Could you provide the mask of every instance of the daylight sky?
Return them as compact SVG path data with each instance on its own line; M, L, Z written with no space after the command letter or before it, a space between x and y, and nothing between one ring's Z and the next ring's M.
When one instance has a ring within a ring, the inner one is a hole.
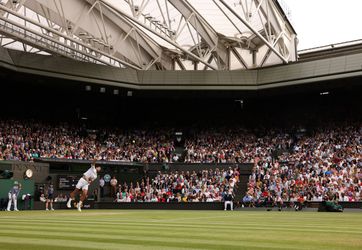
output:
M299 42L298 50L336 43L352 40L362 39L362 0L282 0L288 5L291 12L293 25L298 35Z

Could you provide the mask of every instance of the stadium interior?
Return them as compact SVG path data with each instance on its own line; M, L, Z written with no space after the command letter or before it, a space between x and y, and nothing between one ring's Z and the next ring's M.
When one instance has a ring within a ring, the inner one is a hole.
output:
M362 165L362 39L298 51L298 37L286 5L281 0L234 0L172 0L158 1L74 0L70 1L0 0L0 249L281 249L361 249Z
M255 158L260 157L260 153L254 152L246 156L230 156L243 149L243 145L225 145L231 140L248 142L248 135L257 140L267 140L271 137L284 136L290 138L287 147L280 143L272 148L267 143L259 145L269 151L260 158L265 159L271 158L274 166L276 161L282 161L283 153L292 154L293 148L298 142L298 136L308 136L320 143L315 137L318 132L352 128L358 133L350 139L360 141L361 111L362 106L360 78L353 78L257 91L154 91L127 89L47 77L18 73L5 69L2 74L3 89L7 94L1 99L6 107L0 116L4 126L18 126L22 124L36 130L43 127L51 134L60 129L69 129L72 133L62 135L68 137L75 134L81 138L95 138L99 146L105 168L102 174L116 175L119 184L140 182L148 176L153 180L159 171L207 170L211 168L228 168L236 163L244 167L236 193L236 199L240 202L250 186L249 180L253 170L246 164L255 164ZM68 151L56 154L39 153L33 158L26 154L5 154L6 144L3 140L3 160L15 160L48 162L43 158L55 158L59 162L50 162L50 175L55 181L66 174L74 175L86 170L87 165L82 163L62 162L62 160L90 160L93 153L80 155L67 148ZM137 153L137 157L131 157L118 152L105 153L112 133L122 137L122 143L115 146L117 150L130 150L125 145L133 144L144 149ZM211 152L201 157L195 157L190 154L190 145L194 145L202 140L200 147L211 147ZM112 202L116 200L116 190L112 195L110 187L103 198L95 198L99 201ZM117 170L116 161L121 161L125 170ZM41 189L48 182L43 180L35 185ZM351 167L358 166L362 162L358 156ZM157 157L149 156L149 150L156 151ZM17 141L13 146L20 145L25 142ZM35 200L39 199L42 189L38 192ZM134 167L131 163L140 163L139 167ZM44 148L44 145L36 145L37 149ZM79 147L79 143L67 146ZM107 165L107 161L113 161L113 165ZM189 168L184 164L194 164ZM285 202L290 201L290 197L285 198ZM226 156L220 157L220 151ZM214 209L222 207L218 204ZM62 194L67 192L59 189ZM359 200L358 193L355 199ZM276 205L276 195L274 201Z

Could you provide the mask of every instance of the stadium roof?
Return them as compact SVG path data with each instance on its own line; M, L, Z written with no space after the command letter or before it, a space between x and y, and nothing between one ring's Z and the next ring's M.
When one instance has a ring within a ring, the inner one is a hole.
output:
M79 60L121 67L127 67L142 70L154 69L161 70L213 70L249 69L296 61L297 57L296 47L297 43L296 33L287 18L278 0L84 0L62 1L58 0L2 0L0 7L0 20L1 46L21 48L29 52L57 54Z

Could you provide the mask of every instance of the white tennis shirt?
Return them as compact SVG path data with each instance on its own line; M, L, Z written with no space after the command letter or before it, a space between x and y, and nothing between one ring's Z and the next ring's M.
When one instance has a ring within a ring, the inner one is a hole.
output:
M97 172L95 166L96 165L91 165L91 166L83 175L83 176L92 181L94 181L97 177Z

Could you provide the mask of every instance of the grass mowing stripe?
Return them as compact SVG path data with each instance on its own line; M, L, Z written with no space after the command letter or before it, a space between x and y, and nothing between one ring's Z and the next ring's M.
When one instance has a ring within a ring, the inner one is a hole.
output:
M54 232L35 230L31 231L19 230L0 230L0 235L13 235L11 236L19 235L23 236L24 235L31 237L38 236L42 238L65 237L68 239L75 239L94 242L98 242L104 240L108 242L112 241L113 242L128 240L137 240L141 237L143 241L152 242L156 243L165 241L165 238L175 244L181 244L184 242L184 238L176 237L165 237L159 234L150 236L145 234L141 231L138 235L132 234L111 234L107 233L99 234L94 234L90 232L85 233L67 232L63 231L59 232ZM237 246L240 240L234 238L233 240L225 239L224 240L213 237L204 238L203 236L198 238L187 238L187 244L206 244L231 246ZM91 240L89 238L91 234Z
M176 224L178 220L200 220L206 217L200 217L180 218L176 219L172 218L165 218L161 220L149 219L149 217L146 219L137 216L136 219L126 219L119 217L113 217L110 223L118 222L122 222L126 221L134 223L141 222L147 222L154 223L158 222L162 223L175 221ZM226 220L230 220L228 224L232 224L236 223L243 222L243 223L252 221L253 222L257 221L259 224L261 221L254 218L244 217L245 212L234 212L231 217L223 216L219 216L214 218L210 217L215 225L222 223ZM274 214L271 220L277 220L279 224L292 224L290 219L294 220L302 214L291 214L286 213L284 214ZM80 221L97 222L100 220L103 222L110 221L100 215L98 220L97 217L91 216L84 216L86 214L79 214L70 222L76 221ZM323 225L326 223L320 224L321 223L316 224L315 216L312 220L307 220L307 218L303 217L303 221L306 223L312 224L316 226L319 225ZM354 218L349 219L346 215L345 217L341 218L340 222L346 222L353 223ZM38 221L44 220L44 216L40 217L25 217L26 220L32 220L34 219ZM264 222L269 222L263 213L263 223ZM54 214L46 214L51 216L45 216L50 217L54 220ZM68 214L67 219L77 214ZM333 218L332 221L337 223L338 219L337 218ZM331 218L324 218L323 222L329 222L326 220ZM207 223L210 224L210 219ZM62 217L63 220L66 217ZM79 217L78 215L83 215ZM260 211L259 214L262 214ZM220 220L220 222L216 222ZM10 220L10 218L7 219Z
M157 239L160 237L160 233L156 232L144 231L136 230L138 231L131 231L127 229L123 230L120 230L116 232L108 231L108 234L104 234L104 232L99 232L92 230L70 230L66 231L57 229L48 230L50 229L42 229L34 228L31 234L50 235L57 235L61 234L65 236L67 235L83 237L92 234L92 238L119 239L119 234L123 236L132 237L139 237L136 235L142 235L143 239L151 238L152 239ZM201 238L201 240L207 240L207 242L234 242L238 243L241 239L246 240L260 239L260 236L239 236L237 240L234 234L233 236L231 231L224 234L220 234L219 232L217 236L206 233L202 233L198 232L196 236L193 232L188 233L184 233L176 232L172 233L168 232L163 232L162 236L170 239L173 238L173 241L183 243L185 236L189 242L195 241L199 242ZM29 230L24 228L21 229L17 228L8 229L10 228L6 228L2 230L0 228L0 233L15 233L24 232L25 234L29 232ZM299 235L295 235L292 240L300 240ZM263 237L266 239L273 240L273 237ZM182 234L182 238L178 237Z
M106 242L109 244L132 245L152 247L165 247L169 248L178 247L182 246L187 248L204 249L240 249L240 245L234 245L227 242L219 243L221 242L213 242L201 240L195 242L189 241L189 239L180 242L176 242L175 239L169 239L166 242L164 237L161 241L145 239L142 235L136 236L140 239L100 239L92 237L91 241L88 235L84 237L78 236L67 236L67 240L70 242L84 242L84 246L92 245L101 243ZM294 241L289 244L284 243L282 247L279 242L258 242L250 241L246 242L242 242L243 246L252 248L257 247L257 248L282 249L302 249L301 247L295 246ZM46 242L56 240L61 240L67 235L52 235L44 234L39 236L38 241L44 241ZM34 238L34 234L26 233L16 233L10 235L12 238L16 235L24 241L28 241L28 239L38 239ZM0 243L3 238L2 233L0 233ZM4 236L9 237L9 234Z
M133 244L127 244L123 243L121 244L117 243L101 242L89 242L73 240L69 241L70 240L58 239L52 239L32 238L26 237L25 239L21 238L11 237L0 237L0 243L10 244L14 245L14 242L20 241L22 242L26 241L26 245L24 246L24 242L19 244L25 248L16 248L17 250L21 249L23 250L28 249L37 250L41 249L44 250L49 249L53 250L54 248L63 249L72 249L76 250L81 249L103 249L110 250L131 249L135 250L150 249L155 249L159 250L168 249L177 249L181 250L186 249L191 249L189 248L176 247L169 246L165 247L159 246L152 246L148 247L141 245L138 246ZM0 249L6 249L6 244L4 248Z
M24 249L22 244L24 239L35 239L39 237L38 243L44 241L68 240L70 243L82 241L93 246L103 240L113 245L114 249L122 249L123 245L130 249L154 249L178 247L201 249L282 249L358 249L362 249L361 227L362 221L362 213L347 213L335 214L331 213L263 212L246 211L240 212L206 211L153 211L145 210L141 211L129 210L86 210L81 213L74 211L58 211L52 212L36 211L13 213L0 212L0 243L3 238L15 236L12 243L19 242L19 249ZM36 245L34 240L34 249L54 249L47 245L42 246Z
M170 219L166 219L168 220L162 219L154 219L150 220L145 219L142 221L153 222L166 222L164 221L170 222L174 222L192 220L213 219L219 219L217 218L224 219L228 218L232 219L232 217L228 217L224 215L225 216L217 216L199 217L184 218ZM103 218L102 220L111 222L114 221L127 221L132 222L135 220L125 219L121 219L115 220L115 218L108 220ZM44 217L40 217L38 218L32 218L28 220L42 220L43 218ZM84 219L77 219L77 221L84 221ZM93 221L88 218L87 221ZM14 219L10 217L6 219ZM52 218L55 218L55 216L52 216ZM63 216L62 218L64 218ZM74 219L73 221L75 221Z
M107 226L118 225L142 225L147 226L151 225L154 226L163 226L176 227L181 226L186 224L182 223L172 223L171 225L167 225L160 223L145 223L141 221L138 221L130 223L119 222L117 223L111 223L100 221L89 221L85 222L83 221L63 220L61 221L49 219L51 220L32 221L24 220L10 221L6 221L10 224L23 223L29 223L42 225L53 225L54 223L69 224L85 225L92 224L101 224L100 227L106 224ZM238 228L241 226L245 227L246 226L254 227L256 225L270 225L267 223L244 223L242 222L238 225L233 225L227 224L227 228L234 228L234 227ZM310 225L298 225L298 228L320 228L322 229L326 227L326 225L322 226ZM187 225L190 226L199 227L201 228L205 226L214 226L215 224L211 222L209 223L199 223L198 221L198 225ZM289 224L279 223L277 226L273 224L273 227L278 227L295 226L295 224ZM343 227L339 226L338 228L344 229L346 228L350 228L350 226ZM222 228L221 224L217 224L217 226L221 226L218 228ZM356 226L360 225L356 222ZM2 225L7 224L3 222ZM327 226L330 227L330 225ZM225 223L224 224L226 227Z
M3 250L20 250L18 249L25 250L35 250L44 249L44 245L39 244L25 243L20 243L6 242L7 241L3 242L3 246L0 248ZM66 247L67 250L86 250L90 248L78 247L73 247L67 246L69 247ZM49 246L53 250L64 250L65 248L64 246L56 246L53 245ZM1 239L0 241L1 243Z
M92 235L92 238L111 239L120 239L119 234L128 238L136 237L134 235L142 235L142 239L152 238L152 240L157 239L161 236L158 232L142 231L139 230L131 231L127 229L115 231L108 231L108 234L104 234L104 229L98 232L93 229L69 229L66 231L56 228L51 229L43 228L32 228L33 232L30 234L51 235L75 236L80 237ZM277 233L269 233L269 232L261 237L261 235L250 235L246 234L235 237L230 230L225 234L221 234L218 232L216 236L207 232L203 233L197 232L197 236L191 233L179 232L163 232L161 237L172 238L174 243L179 242L179 235L183 239L187 238L189 242L194 241L207 240L208 243L216 241L220 243L225 241L230 243L233 242L261 240L261 238L266 241L273 241ZM295 243L299 242L301 244L305 242L301 239L301 233L296 233L292 234L288 233L288 238L283 240L284 243L292 242ZM16 227L9 230L9 228L0 229L0 232L4 231L4 233L17 233L22 232L27 233L30 229ZM329 234L329 237L325 237L322 239L315 239L315 243L321 242L330 243L335 236ZM341 245L350 245L350 241L344 243ZM308 234L304 234L303 236L308 236ZM113 236L108 235L113 233ZM313 235L311 232L309 235ZM361 239L359 243L362 243ZM313 241L313 239L308 241Z
M209 229L212 224L196 225L173 224L171 225L167 224L151 223L110 223L104 226L104 222L77 222L67 221L63 222L59 221L49 220L49 222L33 222L32 225L54 225L61 226L60 224L69 224L75 227L76 226L92 225L97 224L98 229L99 228L109 229L113 228L117 229L116 225L117 226L126 226L134 228L152 227L154 229L159 228L163 229L170 228L173 230L184 230L184 228L201 229ZM354 234L360 234L362 233L361 229L350 229L352 230L340 229L339 227L335 227L321 228L317 229L314 227L300 227L294 224L295 228L289 228L288 231L303 232L305 231L310 232L321 232L335 234L345 233ZM244 228L255 230L264 230L268 229L275 231L285 231L285 225L272 225L271 227L265 224L265 226L258 224L259 225L253 224L227 225L217 227L219 231L224 230L234 229L241 230ZM23 223L28 223L27 221L23 221Z
M204 243L213 244L217 243L225 245L237 244L241 242L260 241L260 240L267 241L272 243L277 237L276 232L273 234L259 235L245 235L235 237L230 230L228 233L229 237L225 237L225 235L219 235L216 237L209 234L209 238L197 233L198 237L191 237L188 235L182 234L181 240L176 237L179 233L172 235L165 233L162 234L161 239L159 234L153 234L145 233L144 231L128 232L119 231L118 233L122 235L121 238L117 233L112 236L95 232L90 229L84 233L75 233L76 230L67 232L60 230L54 230L50 231L46 229L42 229L34 228L34 232L29 233L27 229L13 230L4 229L4 232L13 234L20 233L19 231L23 231L27 234L35 234L53 236L61 235L65 237L73 236L78 238L85 237L86 240L91 234L93 239L94 238L106 239L107 241L121 239L130 239L141 236L143 241L144 240L160 241L164 237L169 239L172 238L172 242L181 244L186 237L189 243ZM303 246L305 237L302 239L300 233L292 235L288 234L288 238L283 240L283 245L292 245L297 243ZM334 246L333 237L329 237L318 240L314 240L317 243L322 243L326 244L330 247ZM345 242L340 242L339 246L343 246L349 248L352 246L350 241ZM310 244L313 240L309 240ZM109 230L108 233L112 233ZM302 235L307 237L308 235ZM362 242L360 239L360 245ZM309 236L312 235L310 232Z
M113 239L136 238L141 234L143 239L149 238L153 240L158 240L160 233L158 232L151 231L145 228L142 232L142 230L135 230L123 229L115 231L107 230L108 234L104 234L105 230L97 231L93 229L69 229L65 231L65 229L61 230L62 229L32 228L13 227L11 228L8 227L0 229L0 234L10 234L24 232L22 233L45 235L57 235L61 234L65 236L71 236L88 237L91 233L92 238ZM182 236L187 238L188 241L198 241L201 239L210 242L216 241L220 242L224 241L233 242L238 242L240 241L228 232L227 234L221 234L216 237L207 233L201 234L200 232L196 235L191 232L189 233L183 233ZM162 238L166 237L173 240L174 242L178 242L182 243L184 239L179 237L181 232L177 230L177 232L162 232ZM32 229L32 231L28 230Z
M28 229L35 228L51 230L54 229L59 229L63 228L67 230L84 230L85 227L77 224L72 224L72 228L69 228L69 224L67 225L55 222L46 224L42 223L32 223L32 225L25 223L3 224L2 227L3 229L8 228L19 228L19 229L23 228ZM125 228L129 231L135 231L140 230L145 228L149 228L148 225L142 226L144 225L133 226L135 225L124 227L119 227L103 225L104 226L98 226L92 229L93 232L101 232L105 230L110 230L121 231L125 229ZM331 230L336 233L353 234L358 234L362 233L361 229L357 230L344 230L338 231L334 228L326 228L318 230L310 230L309 226L308 228L296 226L296 230L291 230L297 232L304 231L313 233L314 232L328 232ZM246 227L242 227L238 228L241 232L246 231L254 230L256 231L260 230L267 231L277 231L274 225L272 228L260 227L253 227L250 226ZM172 229L175 233L180 232L185 232L183 228ZM233 231L232 227L228 228L224 228L228 231ZM225 230L221 230L218 227L218 233L221 233ZM151 228L156 229L156 226ZM282 227L277 229L283 229Z
M14 219L0 220L3 223L9 222L7 223L21 222L34 223L51 222L51 223L60 221L66 223L76 223L91 224L98 223L103 224L108 223L108 225L114 224L117 225L117 224L122 225L128 222L132 224L147 224L158 225L156 224L164 225L164 223L172 222L172 225L182 225L186 223L182 222L175 222L165 219L162 224L159 220L157 222L150 220L135 220L137 219L129 220L115 220L109 221L102 218L95 220L79 220L75 219L69 220L58 220L51 218L53 219L38 219L34 220L30 219L17 219L15 222ZM261 225L266 224L264 225L269 225L270 222L266 221L260 222L255 222L249 223L251 222L243 220L239 221L234 219L234 223L235 221L237 222L232 224L228 221L224 221L219 223L213 221L203 222L197 222L199 226L208 225L206 226L212 225L219 226L225 225L226 223L230 226L241 226L239 225L248 226L252 226L256 224ZM324 223L308 223L308 225L304 225L300 224L299 227L303 227L308 228L308 227L319 228L323 228L331 225ZM339 228L350 228L354 225L356 226L360 225L360 221L349 221L343 220L344 223L348 222L349 226L343 226L339 225ZM283 226L294 226L296 222L292 223L288 222L288 223L278 221L278 225Z

